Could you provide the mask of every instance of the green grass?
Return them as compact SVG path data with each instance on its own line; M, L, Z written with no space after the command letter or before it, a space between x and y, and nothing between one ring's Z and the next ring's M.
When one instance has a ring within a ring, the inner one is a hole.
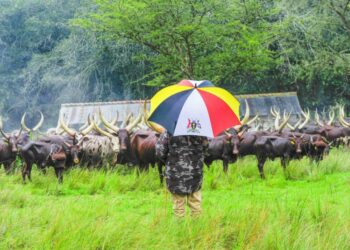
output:
M231 166L227 175L223 174L221 163L216 163L209 169L205 169L203 189L203 214L200 218L192 220L189 216L184 220L173 218L170 196L159 184L157 170L153 169L148 173L139 175L133 170L129 170L122 166L115 170L109 172L74 169L64 175L64 184L59 185L52 169L45 175L34 169L32 177L33 183L22 184L20 172L7 177L1 169L0 176L0 249L236 249L350 249L350 162L349 151L335 150L317 167L306 159L291 162L286 173L282 172L279 161L269 162L265 166L266 180L260 180L254 158L246 158Z

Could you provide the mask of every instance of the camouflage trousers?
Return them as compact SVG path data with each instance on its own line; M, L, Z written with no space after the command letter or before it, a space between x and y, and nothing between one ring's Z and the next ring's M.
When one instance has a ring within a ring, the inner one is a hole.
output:
M177 217L181 218L185 216L185 208L186 202L189 207L191 212L191 217L196 217L200 215L201 213L201 192L199 189L199 191L189 194L186 195L172 194L174 215Z

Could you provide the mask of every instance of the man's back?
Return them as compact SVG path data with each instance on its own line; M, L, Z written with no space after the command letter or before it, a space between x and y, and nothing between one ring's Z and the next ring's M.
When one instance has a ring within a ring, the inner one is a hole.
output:
M180 194L187 194L195 192L201 188L203 171L202 170L205 151L207 147L207 140L205 137L193 136L179 136L173 137L166 133L164 133L160 137L156 147L157 156L165 162L166 166L165 174L168 188L171 193Z

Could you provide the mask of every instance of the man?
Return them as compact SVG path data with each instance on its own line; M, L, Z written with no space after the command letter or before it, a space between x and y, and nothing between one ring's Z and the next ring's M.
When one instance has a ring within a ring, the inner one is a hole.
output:
M162 133L156 144L156 156L165 163L166 167L165 174L167 187L171 194L172 194L174 214L178 217L185 217L185 207L186 201L190 208L192 216L197 217L201 212L201 188L203 176L203 164L204 158L208 145L208 141L206 137L194 136L172 136L166 132Z

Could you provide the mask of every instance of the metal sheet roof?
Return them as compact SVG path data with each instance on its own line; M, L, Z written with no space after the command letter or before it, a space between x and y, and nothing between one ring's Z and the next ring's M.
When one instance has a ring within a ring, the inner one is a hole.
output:
M132 112L135 117L143 108L143 104L145 100L128 100L124 101L104 102L82 103L69 103L61 105L60 116L63 116L66 122L72 125L81 124L86 122L89 114L97 114L99 107L104 115L108 120L114 119L118 110L119 114L119 121L124 121L128 113ZM293 115L297 115L301 113L301 107L296 92L286 92L282 93L271 93L263 94L241 95L236 95L236 98L241 102L241 114L244 114L245 108L244 100L247 99L251 112L251 116L258 114L261 118L270 116L270 108L274 106L278 109L285 110ZM148 109L149 107L149 100L146 100Z
M270 116L270 109L275 106L279 110L289 112L293 115L297 115L301 114L301 108L298 97L296 92L287 92L285 93L262 94L254 95L244 95L236 96L239 100L241 104L241 114L244 114L245 110L245 106L244 101L246 99L249 105L251 111L251 115L254 116L258 113L260 117L265 117Z

